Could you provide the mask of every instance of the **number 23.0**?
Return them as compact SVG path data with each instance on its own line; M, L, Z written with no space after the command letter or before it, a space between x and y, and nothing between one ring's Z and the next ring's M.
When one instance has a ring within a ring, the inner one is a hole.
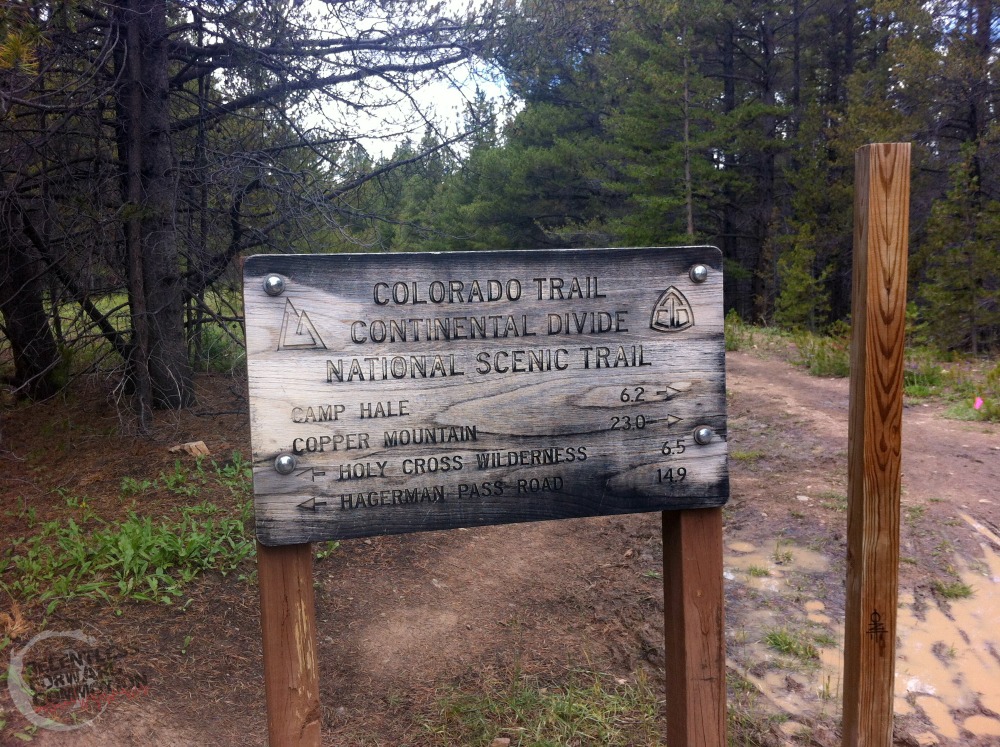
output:
M611 430L630 430L634 428L640 430L646 427L646 418L642 415L637 415L633 418L632 416L613 416L611 419Z

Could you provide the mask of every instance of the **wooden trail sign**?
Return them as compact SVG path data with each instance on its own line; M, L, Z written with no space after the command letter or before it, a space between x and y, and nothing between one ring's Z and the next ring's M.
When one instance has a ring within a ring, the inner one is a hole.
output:
M319 747L319 688L310 542L319 540L511 522L663 510L668 736L671 743L720 747L725 744L725 669L721 507L728 498L721 254L712 247L429 254L256 256L245 262L244 290L269 744Z
M372 535L547 519L720 506L728 499L721 254L713 247L413 254L261 255L246 260L244 282L257 538L266 545L280 545Z

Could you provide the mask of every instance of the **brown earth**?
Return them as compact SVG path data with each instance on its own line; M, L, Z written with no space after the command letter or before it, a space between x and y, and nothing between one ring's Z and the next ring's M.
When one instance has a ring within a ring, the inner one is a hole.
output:
M315 565L324 744L335 745L419 745L429 740L420 726L447 687L475 690L482 682L511 679L515 672L557 684L579 668L632 682L642 673L660 683L663 667L662 552L658 514L471 529L347 541ZM813 378L779 360L738 352L728 356L729 430L732 496L725 514L727 651L732 676L730 703L759 717L774 744L838 745L846 522L847 380ZM944 419L944 404L912 402L905 409L896 744L1000 745L1000 633L991 628L1000 610L1000 426ZM47 630L82 630L128 653L128 664L148 676L149 692L129 702L115 702L89 727L71 732L36 731L29 742L40 745L263 745L265 729L257 600L252 580L232 574L200 579L173 605L68 601L46 620ZM156 517L181 499L161 491L138 499L121 499L120 481L171 471L175 458L166 447L200 439L222 460L234 450L250 453L241 382L222 377L204 377L199 409L187 414L159 415L155 440L125 439L114 405L98 384L81 396L13 411L3 422L0 481L5 559L10 538L28 535L28 507L41 519L66 518L78 510L53 493L86 497L89 507L105 518L120 517L130 508ZM25 744L13 736L26 725L0 688L0 744ZM41 629L43 608L26 602L23 626L3 659ZM806 655L781 654L765 642L777 630L813 643ZM962 579L975 589L971 599L945 599L939 583Z

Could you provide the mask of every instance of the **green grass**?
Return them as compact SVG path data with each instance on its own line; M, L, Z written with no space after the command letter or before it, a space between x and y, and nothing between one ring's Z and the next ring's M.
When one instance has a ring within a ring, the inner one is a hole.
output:
M905 520L910 526L914 526L923 518L926 513L927 507L924 505L913 505L905 507Z
M825 508L846 513L848 506L848 498L845 494L832 491L824 491L818 495L819 505Z
M738 351L752 346L752 341L753 327L743 323L735 309L731 309L726 315L724 322L725 351Z
M835 636L826 631L821 631L813 635L813 640L820 646L824 648L833 648L837 646L839 642Z
M749 565L746 571L748 576L760 578L761 577L768 577L771 575L768 568L755 565Z
M953 600L970 598L974 595L975 591L973 587L961 581L943 581L939 579L935 579L931 585L933 590L942 597L946 599Z
M422 724L423 744L447 746L460 745L471 747L488 746L497 738L508 737L512 747L544 747L560 745L663 745L660 735L661 709L652 688L641 673L631 682L623 682L595 672L575 672L565 682L545 683L517 672L508 682L482 682L475 692L453 689L445 691L438 700L435 713Z
M764 635L764 643L774 650L785 655L804 661L818 660L819 652L815 645L803 633L793 632L783 628L769 631Z
M952 353L942 353L926 346L910 345L905 349L904 380L904 393L911 398L941 398L951 403L946 412L947 417L960 420L1000 422L1000 361L988 361L967 357L957 357ZM757 327L744 323L733 310L725 318L725 342L727 351L743 350L753 348L792 349L791 362L807 369L810 374L819 376L848 377L850 373L850 331L845 323L835 323L827 336L804 331L789 331L766 327ZM977 399L982 401L976 409Z
M777 565L789 565L793 560L793 554L791 550L783 549L784 545L783 541L779 539L776 543L775 549L772 554L772 558Z
M51 614L62 602L75 597L151 601L168 604L183 593L184 587L205 571L230 572L255 553L255 546L248 528L250 509L250 465L236 452L230 461L222 465L212 461L208 472L202 459L189 469L177 464L172 473L160 476L168 490L194 498L208 479L229 491L242 512L239 517L228 516L218 505L206 501L177 509L172 516L156 519L130 511L122 522L105 522L94 513L86 499L56 491L77 516L39 523L31 511L24 513L34 534L11 539L11 552L0 567L1 572L11 571L7 589L23 598L47 602L46 614ZM152 481L133 479L123 483L123 491L139 490Z
M934 396L940 393L945 381L945 374L937 355L931 350L927 348L912 348L907 350L904 373L904 395L921 398Z
M830 336L822 336L805 332L793 334L792 339L796 347L796 353L793 362L806 368L811 375L830 377L846 377L850 375L850 362L849 339L848 335Z
M729 453L730 458L737 461L746 462L753 462L763 458L764 452L757 450L734 450Z
M945 417L959 420L970 421L1000 422L1000 362L984 363L973 359L945 364L942 368L942 383L934 392L951 404L945 411Z
M735 310L731 309L726 315L724 324L725 344L726 351L735 351L757 349L768 349L782 347L787 344L786 333L775 327L756 326L743 322Z
M780 716L767 715L762 712L758 704L760 693L752 682L736 672L727 670L727 740L729 747L763 747L773 744L771 726Z

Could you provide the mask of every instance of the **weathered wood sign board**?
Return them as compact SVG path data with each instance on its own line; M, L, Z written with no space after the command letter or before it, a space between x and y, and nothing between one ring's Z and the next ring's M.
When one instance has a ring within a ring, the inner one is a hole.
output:
M728 498L721 254L713 247L409 254L263 255L246 260L244 286L257 536L269 545L524 521L719 506Z

